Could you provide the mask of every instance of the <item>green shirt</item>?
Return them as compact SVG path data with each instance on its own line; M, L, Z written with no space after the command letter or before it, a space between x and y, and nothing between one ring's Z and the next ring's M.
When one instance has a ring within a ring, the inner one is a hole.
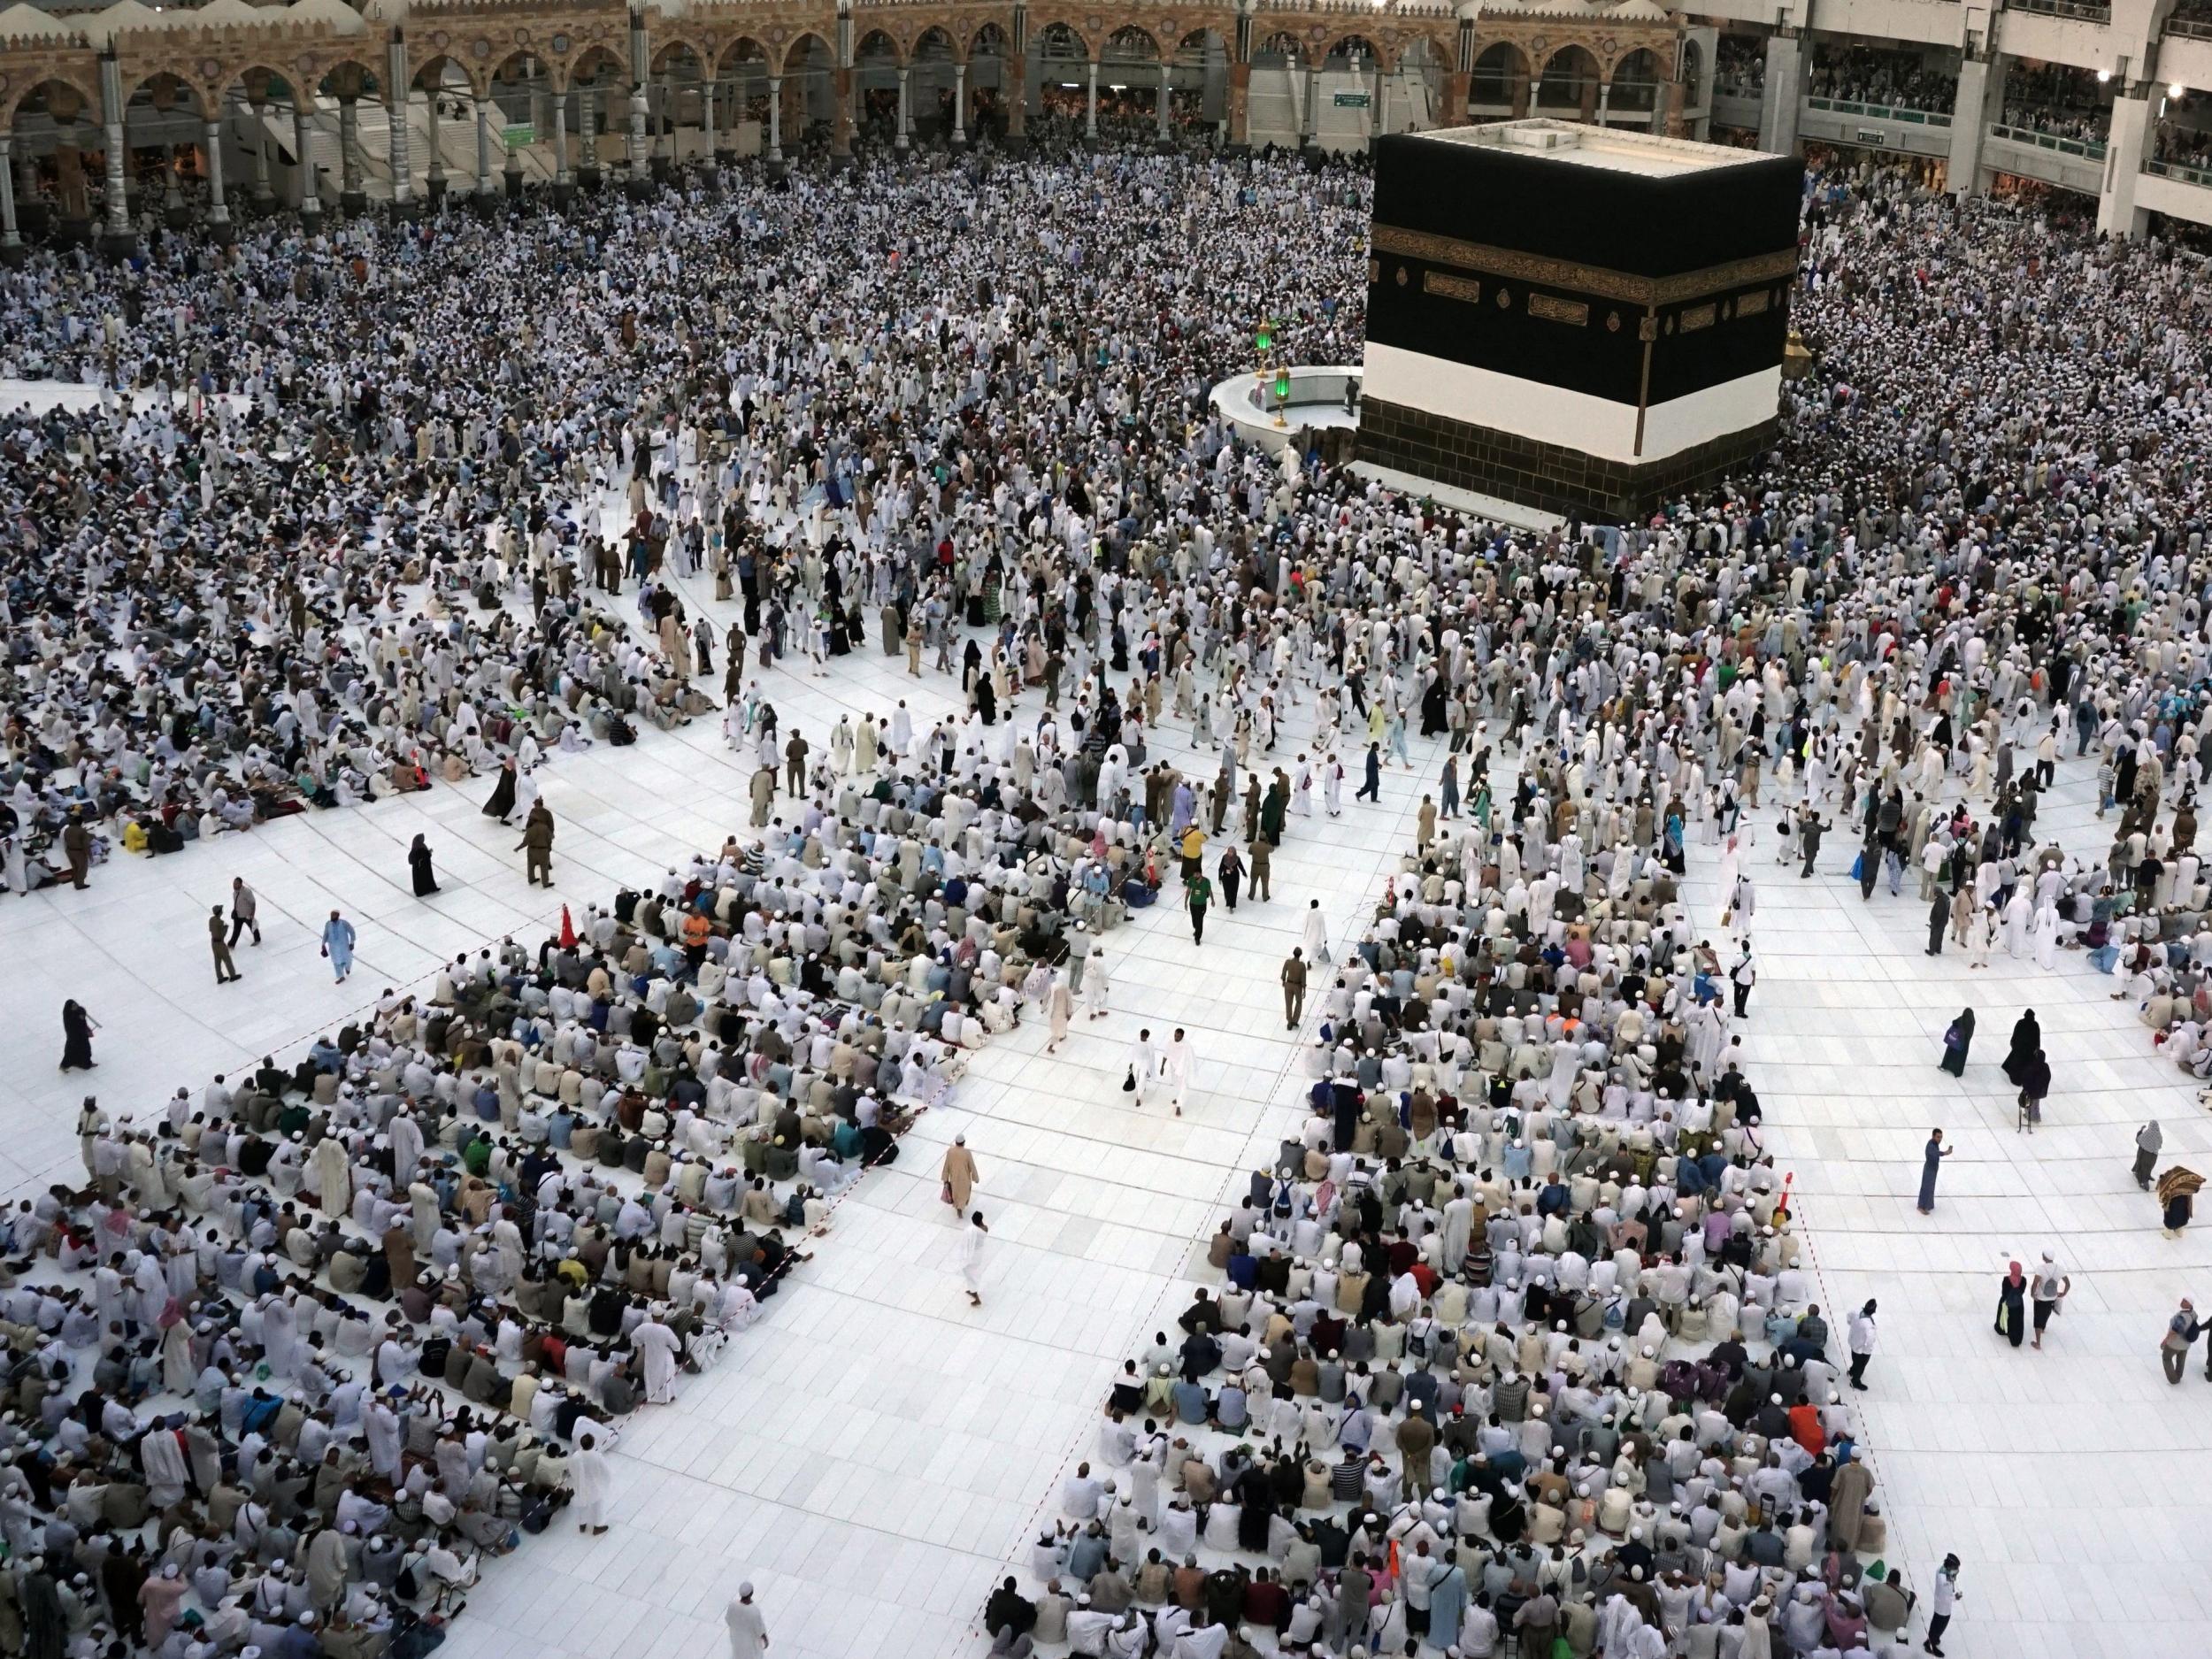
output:
M1210 903L1212 893L1210 880L1201 873L1186 885L1186 897L1187 908L1194 913L1202 913Z

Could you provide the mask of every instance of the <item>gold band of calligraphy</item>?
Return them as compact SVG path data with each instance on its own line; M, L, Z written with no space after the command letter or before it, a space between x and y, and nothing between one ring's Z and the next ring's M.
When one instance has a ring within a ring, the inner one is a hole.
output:
M1794 275L1799 263L1795 247L1661 279L1462 241L1377 222L1371 227L1371 244L1377 251L1408 256L1479 273L1645 306L1665 306Z

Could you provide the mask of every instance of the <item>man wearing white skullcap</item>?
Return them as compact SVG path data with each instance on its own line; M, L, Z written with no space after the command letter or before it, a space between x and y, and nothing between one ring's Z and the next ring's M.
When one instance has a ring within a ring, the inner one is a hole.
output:
M754 1586L749 1581L740 1584L737 1596L729 1603L726 1611L726 1623L729 1634L732 1659L753 1659L771 1645L761 1610L754 1601Z

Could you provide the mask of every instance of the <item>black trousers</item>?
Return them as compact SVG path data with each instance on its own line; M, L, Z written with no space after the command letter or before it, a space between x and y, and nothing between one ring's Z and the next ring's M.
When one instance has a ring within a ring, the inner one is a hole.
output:
M1870 1354L1855 1354L1852 1356L1848 1374L1850 1381L1855 1385L1863 1385L1864 1372L1870 1357Z

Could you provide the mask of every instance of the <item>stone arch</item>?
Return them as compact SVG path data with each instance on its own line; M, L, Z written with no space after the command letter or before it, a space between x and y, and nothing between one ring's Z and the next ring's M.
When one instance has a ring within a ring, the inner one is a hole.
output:
M996 21L987 19L970 33L963 49L965 60L972 63L978 56L995 55L1010 59L1011 42L1007 29ZM979 50L987 45L992 50L987 54Z
M1479 92L1486 88L1494 96L1502 90L1506 96L1477 96L1475 102L1510 102L1511 88L1517 84L1525 87L1533 70L1529 57L1517 42L1501 40L1489 43L1476 57L1471 65L1471 82Z
M1076 59L1090 58L1093 50L1087 36L1074 22L1062 18L1056 18L1038 24L1038 37L1041 51L1049 58L1055 51L1071 51Z
M489 67L487 81L495 86L500 83L511 84L527 71L532 61L543 62L526 47L518 47L508 52ZM518 72L514 74L508 73L511 65Z
M344 52L323 66L316 87L319 95L333 83L342 83L347 70L356 72L359 77L360 96L372 97L380 101L385 99L385 69L352 52ZM329 96L340 96L333 91Z
M909 61L914 63L924 61L926 52L929 54L929 60L964 65L968 61L966 45L943 26L933 25L919 32L908 48Z
M1655 51L1647 46L1626 52L1611 67L1606 77L1608 113L1629 112L1649 117L1656 109L1663 96L1662 65Z
M612 67L618 78L627 75L627 59L605 42L595 42L582 47L560 68L556 89L565 94L580 86L599 86L603 84L602 65Z
M1149 29L1134 23L1125 23L1110 32L1099 55L1102 60L1154 63L1160 61L1164 56L1159 40Z
M1346 31L1332 38L1321 54L1323 61L1357 51L1365 60L1379 64L1386 73L1395 73L1396 57L1394 51L1379 44L1370 37L1355 31Z
M1261 58L1279 58L1290 63L1306 55L1307 46L1293 30L1279 29L1270 34L1255 46L1253 55L1256 61Z
M1603 82L1597 58L1586 45L1570 42L1555 50L1547 58L1539 75L1536 96L1531 113L1570 119L1589 119L1594 118L1599 91Z
M128 109L142 93L153 95L163 86L171 87L180 100L189 100L204 119L214 106L211 102L207 89L202 82L178 70L155 66L140 73L134 80L126 81L123 93L124 106Z
M872 28L856 39L854 47L854 61L856 67L872 49L879 46L888 50L897 66L907 66L910 60L905 48L890 31L881 28ZM794 42L792 50L796 50L798 42ZM787 52L787 64L790 54Z
M833 66L835 62L835 52L832 42L818 31L806 30L796 35L785 48L778 73L784 74L804 71L810 66L806 61L813 49L818 49Z
M270 92L271 102L288 102L302 78L296 67L288 72L257 60L249 60L225 66L219 78L219 93L226 97L232 88L246 84L255 76L265 77L265 83L273 83Z
M75 95L84 106L74 119L99 123L104 116L96 82L82 82L71 72L53 67L13 92L0 107L0 127L12 131L23 107L36 94L42 93L49 87L59 87Z
M689 61L703 67L715 62L715 54L698 37L687 33L679 33L668 36L655 38L649 60L649 73L657 73L672 61L684 61L672 56L680 52L689 52Z
M1455 39L1425 32L1416 32L1401 42L1401 56L1416 45L1425 47L1429 64L1447 73L1455 71L1458 65L1457 45Z
M1686 105L1695 105L1700 96L1704 78L1705 67L1701 48L1695 39L1685 37L1682 42L1680 64L1680 79L1684 87Z
M472 97L481 98L488 95L490 77L478 65L472 65L450 51L439 51L410 65L410 89L419 87L427 92L446 88L450 82L444 71L449 66L459 72Z
M750 35L740 35L727 42L718 53L715 62L717 74L727 73L746 63L757 62L765 66L774 62L766 46L758 39Z

